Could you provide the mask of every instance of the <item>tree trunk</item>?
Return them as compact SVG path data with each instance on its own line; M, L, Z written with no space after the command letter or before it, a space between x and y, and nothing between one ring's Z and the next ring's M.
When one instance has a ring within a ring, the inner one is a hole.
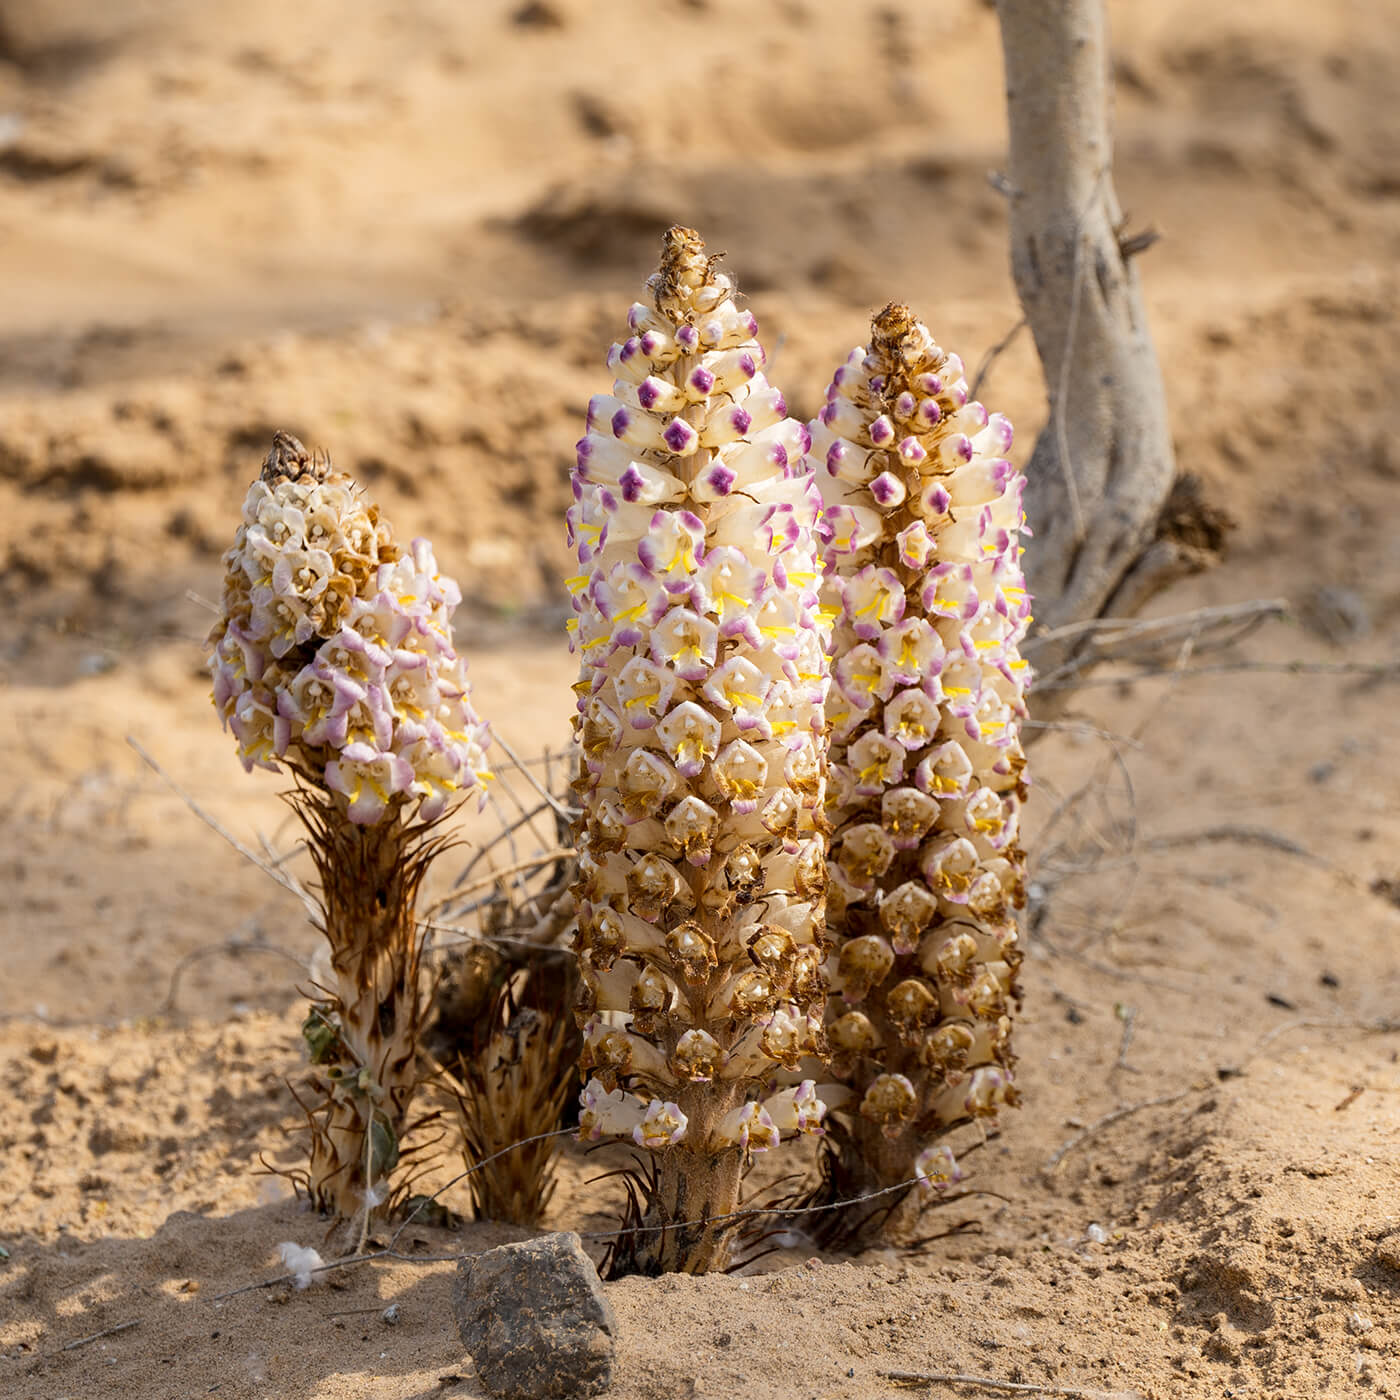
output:
M1122 217L1112 182L1107 36L1103 0L997 0L1005 63L1010 131L1010 218L1014 278L1044 369L1051 416L1034 449L1028 475L1025 512L1036 538L1026 552L1026 570L1042 630L1136 606L1169 579L1188 571L1174 550L1154 546L1154 534L1175 473L1161 373L1147 325L1136 271L1120 243ZM1032 645L1041 672L1063 661L1070 644Z

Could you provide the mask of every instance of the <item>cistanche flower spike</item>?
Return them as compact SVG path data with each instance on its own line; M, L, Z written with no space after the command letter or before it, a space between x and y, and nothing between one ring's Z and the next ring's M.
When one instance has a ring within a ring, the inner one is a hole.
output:
M568 531L578 559L571 636L580 664L576 729L581 751L578 909L584 1045L583 1137L622 1137L654 1154L654 1172L641 1178L642 1215L613 1258L615 1269L704 1271L725 1265L732 1225L705 1223L735 1210L746 1155L775 1146L784 1133L819 1132L825 1105L814 1082L798 1082L798 1062L821 1047L826 661L818 607L817 488L802 462L810 436L765 377L756 323L694 231L676 226L665 235L661 265L608 357L616 384L589 404L586 436L578 444Z
M907 308L891 304L875 317L870 348L857 348L836 372L812 432L809 466L822 491L823 604L834 623L832 683L826 709L830 730L829 1000L826 1025L833 1074L851 1089L850 1103L832 1117L823 1190L841 1200L917 1178L922 1186L891 1219L888 1199L832 1219L831 1237L860 1238L882 1220L894 1224L961 1176L943 1135L962 1122L989 1119L1015 1099L1010 1042L1019 958L1015 909L1023 902L1024 856L1018 842L1019 810L1027 791L1020 734L1029 670L1018 649L1031 617L1021 568L1022 478L1005 456L1013 438L1009 421L970 399L960 359L943 351Z
M315 1204L347 1218L369 1214L392 1196L389 1179L399 1159L413 1093L420 1078L418 1040L427 999L419 978L420 939L413 911L418 887L440 844L434 828L455 798L485 790L487 732L472 707L464 663L453 647L451 615L461 596L452 580L440 574L428 541L417 538L405 549L358 487L286 433L277 433L259 479L249 489L234 544L226 555L220 619L210 636L214 704L247 769L287 770L298 780L293 802L306 827L321 886L322 926L330 948L334 984L314 1006L303 1028L319 1099L308 1111L313 1143L305 1183Z

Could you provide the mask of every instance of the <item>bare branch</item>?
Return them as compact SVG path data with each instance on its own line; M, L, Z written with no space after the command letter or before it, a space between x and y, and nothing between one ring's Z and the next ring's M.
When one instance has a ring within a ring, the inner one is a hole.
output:
M879 1376L903 1385L930 1384L951 1384L1021 1394L1069 1397L1073 1400L1104 1400L1105 1392L1088 1390L1045 1383L1027 1383L1004 1381L992 1378L956 1373L896 1371L880 1371Z

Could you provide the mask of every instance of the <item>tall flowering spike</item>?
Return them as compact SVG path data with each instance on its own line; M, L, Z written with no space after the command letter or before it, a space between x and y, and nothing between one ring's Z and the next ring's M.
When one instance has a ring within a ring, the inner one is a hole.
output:
M813 433L809 464L822 490L823 604L834 621L832 688L826 705L831 737L830 982L827 1028L834 1070L853 1096L835 1124L827 1184L842 1196L913 1179L944 1188L958 1176L941 1134L1016 1101L1009 1041L1019 953L1014 909L1023 902L1024 856L1017 842L1019 806L1027 795L1020 732L1029 672L1018 651L1031 617L1020 564L1022 478L1005 457L1013 436L1008 420L970 401L960 359L942 350L906 307L891 304L874 319L871 349L855 349L835 376Z
M461 596L453 580L440 575L426 539L400 549L387 522L348 477L331 472L329 460L311 457L294 437L278 432L260 477L249 489L234 544L226 555L221 617L210 636L214 704L246 768L288 769L300 779L296 801L320 876L325 929L336 983L303 1028L323 1101L312 1114L311 1194L316 1203L348 1218L383 1201L418 1074L417 1037L425 1008L418 977L419 942L413 910L417 887L438 845L428 833L454 797L485 788L487 731L472 709L465 665L452 646L451 615Z
M825 1107L810 1081L793 1087L800 1058L819 1049L821 1031L826 667L818 610L817 489L801 463L811 438L764 377L756 324L693 230L670 229L648 301L631 307L628 335L608 353L617 382L590 403L587 434L579 443L568 529L579 558L571 631L580 666L577 732L582 756L578 950L583 983L585 1137L622 1136L657 1153L654 1180L643 1181L645 1230L630 1236L614 1264L621 1269L703 1271L724 1265L731 1226L705 1223L735 1210L745 1154L774 1146L783 1132L818 1132Z

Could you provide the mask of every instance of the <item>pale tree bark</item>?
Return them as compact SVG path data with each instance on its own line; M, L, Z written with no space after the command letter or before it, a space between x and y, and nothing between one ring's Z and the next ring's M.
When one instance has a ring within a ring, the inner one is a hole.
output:
M1026 513L1035 537L1024 558L1042 640L1037 670L1061 665L1075 644L1044 636L1069 623L1135 610L1156 589L1202 562L1157 529L1176 474L1162 379L1112 178L1107 28L1103 0L997 0L1005 64L1010 132L1009 192L1012 262L1015 281L1045 373L1050 419L1036 444L1027 474Z

